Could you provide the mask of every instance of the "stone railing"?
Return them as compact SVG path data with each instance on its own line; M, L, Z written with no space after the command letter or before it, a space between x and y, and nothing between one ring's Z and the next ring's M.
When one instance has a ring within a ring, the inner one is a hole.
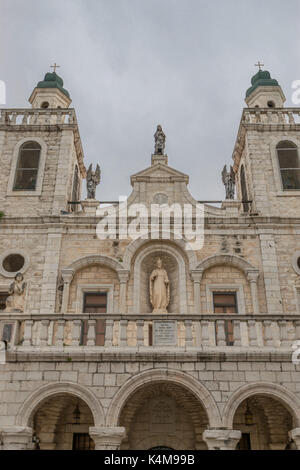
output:
M250 108L243 111L242 123L247 124L274 124L289 125L300 124L300 108Z
M294 343L300 339L300 315L290 315L285 317L278 315L221 315L217 314L205 315L187 315L117 314L67 314L63 316L56 314L46 317L42 315L10 314L1 313L0 322L1 339L8 339L10 349L37 348L46 348L57 347L66 349L71 347L128 348L144 348L157 347L165 349L176 348L217 348L222 347L237 348L291 348Z
M0 126L3 125L15 126L18 125L22 126L39 125L54 125L77 124L76 116L74 109L64 109L60 108L50 109L42 109L0 109Z

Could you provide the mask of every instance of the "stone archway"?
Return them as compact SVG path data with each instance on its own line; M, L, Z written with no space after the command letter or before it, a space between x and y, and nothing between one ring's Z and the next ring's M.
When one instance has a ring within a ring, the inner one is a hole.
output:
M209 426L216 427L220 426L221 420L217 406L209 392L203 385L187 374L179 371L161 370L150 370L137 375L124 384L114 397L108 411L107 418L107 426L112 427L122 426L126 428L127 439L122 442L121 449L149 449L155 447L171 447L175 449L205 449L206 445L202 439L203 431Z
M77 384L69 382L62 382L60 383L55 383L44 385L36 390L24 401L19 410L16 420L16 425L25 427L30 425L30 420L34 412L41 403L51 397L60 394L68 394L73 395L84 401L90 409L92 414L95 425L100 427L103 426L105 420L102 406L94 394L89 390Z
M299 399L288 390L281 386L276 384L264 383L254 383L240 388L231 396L224 409L224 425L231 429L236 429L242 431L242 437L238 448L247 448L255 450L284 450L288 440L289 431L299 426L300 406Z

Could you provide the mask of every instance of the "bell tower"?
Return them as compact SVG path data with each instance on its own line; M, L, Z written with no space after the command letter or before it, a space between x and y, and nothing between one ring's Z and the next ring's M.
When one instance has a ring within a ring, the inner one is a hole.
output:
M69 93L63 86L63 80L54 71L46 74L43 81L38 82L29 99L32 108L22 109L0 109L0 154L1 164L0 187L0 198L2 202L2 210L8 215L14 214L16 216L59 215L68 212L78 212L80 204L70 204L70 202L78 203L81 198L81 190L82 180L87 175L83 160L83 151L74 108L69 108L71 101Z
M247 90L245 100L248 107L243 110L242 116L233 154L234 168L236 175L238 199L243 201L242 209L244 213L250 213L265 216L275 216L298 217L300 212L300 161L299 157L300 143L299 108L284 108L285 96L277 80L271 77L270 72L261 69L262 64L258 63L260 70L251 79L251 87Z

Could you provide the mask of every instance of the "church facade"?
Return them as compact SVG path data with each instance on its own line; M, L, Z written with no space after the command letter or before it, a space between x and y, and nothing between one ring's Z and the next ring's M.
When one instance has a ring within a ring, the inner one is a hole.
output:
M300 108L284 108L285 97L279 84L266 71L258 70L248 91L233 151L233 164L230 171L223 170L226 197L220 207L197 202L188 190L189 177L168 164L163 129L159 125L155 135L155 149L147 168L131 176L132 192L126 201L105 205L95 199L95 189L100 180L100 170L86 169L76 115L62 80L55 72L46 74L45 79L37 84L29 100L31 107L24 109L0 109L0 209L3 213L0 224L0 449L144 449L167 448L176 450L243 449L273 450L300 447L300 367L298 357L300 334ZM185 235L179 236L187 212L194 226L200 225L198 244L193 244ZM153 205L162 209L173 207L166 219L152 213ZM81 198L84 179L88 181L88 198ZM138 207L143 213L138 222L133 225ZM105 224L110 234L106 237L102 230Z

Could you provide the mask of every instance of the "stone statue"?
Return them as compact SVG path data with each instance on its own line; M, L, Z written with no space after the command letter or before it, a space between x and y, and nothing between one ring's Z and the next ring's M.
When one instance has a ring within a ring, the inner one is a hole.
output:
M24 282L24 278L22 273L17 273L15 277L15 281L11 284L8 293L10 294L6 301L6 307L5 312L24 312L25 296L26 283Z
M231 165L230 168L230 172L227 172L227 165L225 165L222 172L222 180L225 187L226 193L226 200L229 199L234 199L235 189L235 174L233 169Z
M167 313L167 307L170 301L170 289L168 276L166 270L162 268L162 261L159 257L156 264L157 268L153 270L150 276L150 301L153 308L153 313Z
M154 154L157 155L164 155L166 137L162 129L161 125L158 125L157 128L155 135L154 133L155 143L155 149Z
M100 183L101 175L101 171L99 166L98 163L96 169L95 173L92 169L92 165L91 163L87 172L87 178L86 176L87 184L87 199L95 199L96 189L97 185Z

